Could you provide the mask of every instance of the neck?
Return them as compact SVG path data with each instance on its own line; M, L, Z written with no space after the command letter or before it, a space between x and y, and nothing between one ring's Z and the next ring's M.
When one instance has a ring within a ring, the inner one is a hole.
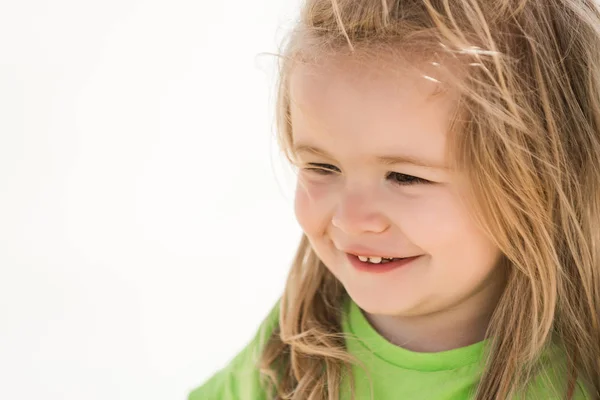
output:
M504 281L500 282L484 284L476 293L454 305L439 311L420 315L403 316L371 314L365 312L365 316L374 328L391 343L415 352L439 352L467 346L484 340L491 317L504 287Z

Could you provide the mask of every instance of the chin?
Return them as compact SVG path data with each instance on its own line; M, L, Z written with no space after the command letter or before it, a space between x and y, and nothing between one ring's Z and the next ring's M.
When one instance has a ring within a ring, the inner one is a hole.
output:
M413 314L416 305L414 301L404 298L396 292L388 294L382 291L376 292L362 288L357 288L345 286L347 292L349 296L361 309L370 314L397 316L407 316Z

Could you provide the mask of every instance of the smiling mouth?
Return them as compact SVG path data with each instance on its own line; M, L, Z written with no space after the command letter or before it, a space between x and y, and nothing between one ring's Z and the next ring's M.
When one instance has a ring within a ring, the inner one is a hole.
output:
M416 257L418 256L398 257L385 257L379 256L371 257L359 255L351 253L345 253L349 256L355 257L359 259L360 261L365 262L376 264L397 261Z
M361 256L357 256L357 258L361 261L366 263L377 264L384 264L390 262L401 260L406 258L396 258L376 257L375 259L368 257Z
M392 261L383 261L379 260L379 262L362 261L358 256L352 254L346 253L351 265L355 267L357 270L370 273L381 273L391 271L404 266L410 264L414 261L421 256L415 256L403 258L397 258Z

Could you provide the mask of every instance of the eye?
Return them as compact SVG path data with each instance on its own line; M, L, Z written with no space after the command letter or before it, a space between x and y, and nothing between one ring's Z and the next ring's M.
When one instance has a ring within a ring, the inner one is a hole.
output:
M340 171L335 166L328 164L324 164L310 163L309 165L317 166L318 167L305 168L305 170L310 171L316 173L320 175L329 175L333 172L337 172L333 170L335 170Z
M387 177L391 177L392 181L396 184L403 186L412 185L421 183L423 184L432 182L421 178L410 175L400 173L396 172L391 172Z
M401 186L406 186L410 185L431 183L431 181L426 180L422 178L396 172L390 172L387 177L395 184ZM336 172L340 172L338 168L332 165L328 164L324 164L310 163L309 165L316 167L304 168L304 169L313 173L320 175L330 175Z

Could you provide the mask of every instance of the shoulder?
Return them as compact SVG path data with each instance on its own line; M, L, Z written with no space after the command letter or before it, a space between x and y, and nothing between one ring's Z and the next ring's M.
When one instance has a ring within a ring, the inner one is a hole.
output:
M263 349L272 333L279 323L279 299L264 319L252 339L225 367L218 371L200 386L190 392L187 400L262 400L266 398L262 388L260 376L257 364Z
M564 379L561 379L555 376L556 380L552 381L550 376L547 375L542 378L537 379L533 385L529 389L525 398L528 400L544 400L551 399L562 400L567 398L568 388L567 390L568 385ZM573 388L571 400L592 400L590 393L586 388L585 384L580 380L578 380Z
M541 358L542 363L539 370L528 389L526 398L534 400L538 399L542 400L551 399L565 399L569 389L568 374L565 354L564 350L557 345L552 345ZM580 380L576 380L572 389L572 395L571 400L591 400L592 398L584 383Z

